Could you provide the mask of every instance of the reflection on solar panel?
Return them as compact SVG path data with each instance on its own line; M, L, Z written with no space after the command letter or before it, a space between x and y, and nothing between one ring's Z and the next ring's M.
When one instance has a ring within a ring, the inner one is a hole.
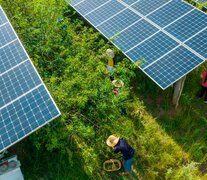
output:
M36 130L46 124L53 119L60 115L59 111L53 100L42 81L18 38L5 14L4 13L2 8L0 6L0 86L0 152L6 149L15 143Z
M121 49L124 54L131 60L134 62L142 62L141 64L137 63L142 71L146 73L149 77L163 89L165 89L194 69L207 59L207 34L207 15L183 1L179 0L97 0L67 0L71 5L75 9L98 30L116 46Z

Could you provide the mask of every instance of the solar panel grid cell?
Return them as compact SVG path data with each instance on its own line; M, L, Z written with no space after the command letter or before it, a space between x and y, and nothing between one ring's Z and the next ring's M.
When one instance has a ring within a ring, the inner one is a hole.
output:
M139 43L143 41L148 37L158 31L158 29L157 28L153 26L149 23L144 20L141 20L133 25L117 36L113 39L114 44L115 44L124 52L126 52L135 46Z
M168 25L179 18L180 17L184 15L194 8L190 6L185 3L184 3L180 1L171 1L170 3L166 4L167 5L161 8L155 12L148 16L147 17L162 28Z
M28 58L26 54L24 52L23 47L22 49L21 45L17 39L16 40L6 46L2 48L0 48L0 65L1 63L0 70L0 76L8 70L12 68L17 65L23 61L27 60ZM7 60L9 59L10 61Z
M188 72L194 69L195 67L203 62L203 60L198 57L188 50L181 46L180 46L164 57L159 61L158 61L149 67L145 69L145 72L149 75L154 77L154 79L161 87L166 88L173 82L180 78Z
M69 4L74 5L74 6L86 0L66 0Z
M119 13L115 16L99 26L96 27L108 38L112 38L111 37L117 34L119 34L120 31L126 28L132 24L140 19L141 17L136 14L128 9L125 9L125 10Z
M0 9L0 26L5 23L7 22L7 20L5 16L4 15L3 11Z
M192 36L206 27L207 27L207 15L203 13L202 12L197 10L194 10L182 18L172 24L166 28L164 29L175 37L182 41L186 41L188 38L192 37Z
M110 17L124 9L125 9L125 7L117 1L111 0L113 1L108 1L108 3L107 3L102 6L101 6L94 11L90 13L85 16L87 20L88 19L94 26L96 26L106 20L110 18Z
M124 2L129 5L131 5L135 3L141 1L139 0L121 0Z
M112 1L110 0L86 0L82 2L76 6L77 10L83 15L87 15L86 14L91 12L92 11L105 3Z
M195 36L189 40L184 44L186 44L200 54L207 59L207 27L206 29Z
M38 85L42 83L41 82L38 76L36 76L36 73L31 65L29 61L27 61L19 67L19 66L13 69L7 73L2 76L0 80L1 87L1 91L2 93L0 99L0 107L1 107L18 97L22 95L31 89L32 89Z
M11 27L7 22L6 24L0 27L0 41L1 39L0 44L0 48L6 44L17 38L13 32L12 28Z
M43 85L41 85L36 89L28 94L19 99L14 103L9 105L5 108L1 110L0 111L2 115L2 117L0 117L0 122L3 122L4 126L0 129L1 138L5 139L6 142L9 138L10 143L15 141L18 135L18 139L23 137L37 128L43 125L48 122L51 118L58 114L58 112L55 106L52 102L51 99L48 94ZM8 136L8 132L15 132L13 136ZM4 141L3 144L5 146Z
M145 67L165 54L170 51L174 48L179 45L178 43L162 32L160 32L156 34L149 39L144 42L130 51L126 53L130 58L135 60L135 63L137 60L144 59L144 63L141 67L141 68L145 68Z
M139 1L133 5L132 4L132 8L133 8L137 11L144 15L146 15L150 13L158 8L164 4L170 2L170 0L146 0L148 1L144 0L141 0Z

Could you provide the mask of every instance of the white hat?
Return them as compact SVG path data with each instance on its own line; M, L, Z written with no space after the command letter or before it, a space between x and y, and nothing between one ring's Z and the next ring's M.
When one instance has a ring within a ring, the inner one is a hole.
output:
M114 147L118 142L120 138L115 136L116 135L110 135L106 141L106 144L111 147Z

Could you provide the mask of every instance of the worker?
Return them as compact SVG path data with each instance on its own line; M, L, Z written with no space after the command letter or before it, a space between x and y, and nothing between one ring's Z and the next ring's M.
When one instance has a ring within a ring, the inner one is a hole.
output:
M109 71L113 70L114 62L113 58L115 57L113 50L109 49L107 49L106 52L106 54L108 58L108 63L107 68Z
M113 93L116 95L118 95L120 89L124 87L124 85L123 81L119 80L114 80L112 81L113 89Z
M109 49L107 49L106 52L106 54L108 58L107 70L109 71L109 77L112 82L114 79L114 69L113 71L114 62L113 58L115 57L113 50Z
M118 95L120 91L120 89L124 87L124 85L123 81L119 80L113 80L112 83L114 87L113 88L113 93L114 95ZM125 100L121 100L120 103L120 109L121 115L127 115L127 111L125 105Z
M123 161L124 169L125 171L119 174L122 175L127 175L131 172L132 166L134 155L134 150L127 142L127 141L114 135L110 135L106 141L106 144L113 149L114 153L116 153L121 152L123 155Z
M201 85L201 89L199 94L199 98L202 98L204 95L205 93L204 102L207 103L207 70L204 70L201 74L202 81Z

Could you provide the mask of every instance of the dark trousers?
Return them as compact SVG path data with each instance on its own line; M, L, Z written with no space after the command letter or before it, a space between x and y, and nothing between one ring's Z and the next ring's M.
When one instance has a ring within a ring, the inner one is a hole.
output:
M204 95L205 93L204 101L207 101L207 87L201 86L201 89L199 94L199 98L202 98Z

